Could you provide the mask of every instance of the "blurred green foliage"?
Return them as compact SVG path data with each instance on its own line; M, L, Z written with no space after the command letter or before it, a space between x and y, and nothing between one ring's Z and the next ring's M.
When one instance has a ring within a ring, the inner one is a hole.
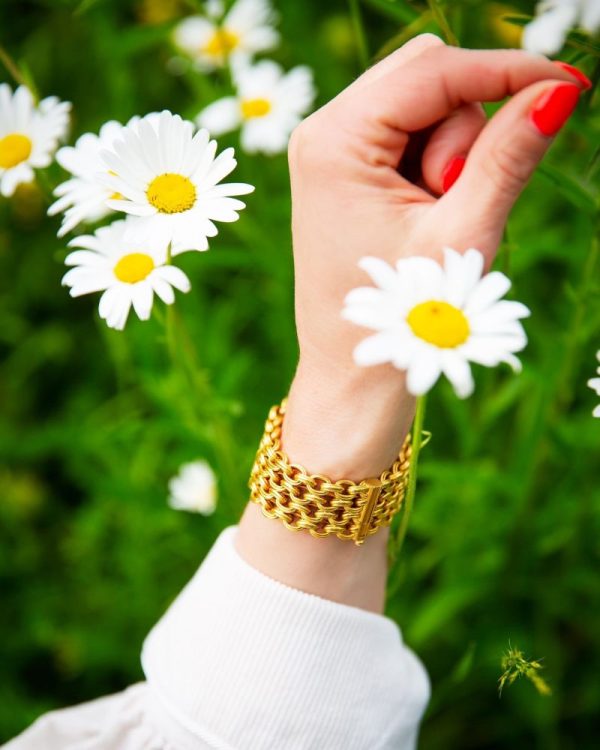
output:
M60 284L66 247L56 236L59 220L45 218L46 196L35 188L21 189L13 199L0 201L0 640L0 740L17 733L43 711L119 689L142 678L138 654L144 635L192 574L222 528L237 521L246 499L245 482L268 407L284 395L296 366L286 158L240 155L236 177L258 186L239 222L222 227L208 254L187 253L178 260L193 281L193 294L178 297L177 314L186 320L202 369L187 379L169 365L159 321L130 320L124 333L109 331L96 315L97 298L70 299ZM391 575L388 611L428 667L434 695L422 731L421 746L427 750L533 747L546 750L595 747L600 696L600 584L597 576L600 530L600 423L590 417L595 398L585 383L593 374L600 341L599 269L591 250L598 225L600 114L598 95L589 92L514 210L497 264L514 278L514 294L532 309L522 375L478 369L476 395L460 403L443 383L429 399L426 425L434 435L422 456L415 512L401 561ZM222 90L220 78L169 72L170 32L177 18L194 10L192 0L4 0L0 5L0 42L41 91L73 102L73 138L105 122L164 108L191 117ZM429 6L441 6L462 47L519 46L519 27L502 21L502 14L532 13L530 1L505 5L474 0L440 3L365 0L361 5L370 57L376 58L424 30L439 32ZM313 66L322 104L360 73L359 52L346 2L277 0L283 42L273 56L288 67L302 62ZM207 458L219 473L220 495L217 513L209 518L174 512L166 506L166 483L182 462L199 457ZM498 694L501 659L509 640L542 662L553 694L542 697L524 679ZM599 81L600 64L592 46L585 51L574 41L561 55ZM64 178L55 164L48 176L53 184Z

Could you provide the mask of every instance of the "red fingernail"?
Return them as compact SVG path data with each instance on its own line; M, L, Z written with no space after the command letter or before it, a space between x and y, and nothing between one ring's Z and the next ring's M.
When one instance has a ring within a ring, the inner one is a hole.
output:
M577 104L581 90L576 84L563 83L544 92L535 102L530 114L532 122L541 133L546 136L552 136L558 132L572 113Z
M581 71L577 68L567 63L560 61L553 61L555 65L556 65L570 74L582 84L584 90L588 90L592 87L592 83L590 79Z
M442 176L442 189L445 194L456 181L460 175L466 162L466 158L462 156L455 156L448 164L444 170Z

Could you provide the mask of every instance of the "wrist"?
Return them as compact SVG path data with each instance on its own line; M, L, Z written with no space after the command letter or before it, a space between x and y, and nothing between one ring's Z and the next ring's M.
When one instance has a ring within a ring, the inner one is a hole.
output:
M356 481L369 477L375 477L390 466L397 457L414 416L415 400L406 390L404 374L389 366L380 366L373 368L360 368L353 365L332 367L301 359L289 393L283 427L282 446L290 461L304 466L310 473L325 474L333 480L344 478Z

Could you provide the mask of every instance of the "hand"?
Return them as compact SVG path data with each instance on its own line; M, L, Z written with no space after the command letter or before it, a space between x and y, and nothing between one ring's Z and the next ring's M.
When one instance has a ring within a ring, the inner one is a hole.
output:
M371 283L356 264L364 255L375 255L393 263L403 256L422 255L440 259L444 244L461 251L474 246L484 253L488 270L494 259L510 209L551 142L550 131L557 131L573 109L583 82L547 59L520 51L474 51L447 47L434 35L421 35L378 64L296 129L289 150L292 192L297 324L301 355L297 376L291 391L283 443L289 456L312 471L358 479L378 474L392 462L409 427L414 403L405 391L403 374L386 364L362 370L353 364L352 350L366 332L339 317L345 296L352 288ZM512 93L512 97L487 124L480 102L501 100ZM554 100L544 113L538 110L558 86L563 98L562 107ZM460 176L444 195L444 189L466 155L466 163Z
M304 465L309 472L357 480L379 475L395 458L412 421L414 403L405 390L403 374L388 365L361 369L353 363L352 350L365 333L340 317L345 294L368 281L356 264L363 255L376 255L392 263L403 256L420 254L439 259L444 244L462 251L473 245L485 253L488 268L494 258L510 208L552 140L533 124L530 113L560 84L574 105L578 91L575 77L546 59L518 51L470 51L446 47L437 37L423 34L375 66L295 130L289 151L292 191L297 326L301 353L284 420L283 447L292 461ZM321 539L289 531L280 523L262 516L257 505L248 504L240 525L236 544L239 552L254 566L290 585L333 600L378 612L384 609L388 528L368 537L361 548L332 536ZM487 125L480 102L498 100L514 94ZM448 166L457 157L467 156L465 168L449 191ZM535 116L548 132L569 115L565 108L551 117Z

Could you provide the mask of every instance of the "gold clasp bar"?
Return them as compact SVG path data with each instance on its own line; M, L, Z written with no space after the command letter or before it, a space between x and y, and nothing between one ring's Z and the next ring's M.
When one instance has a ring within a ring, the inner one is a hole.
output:
M361 482L369 487L366 501L361 518L359 527L354 540L357 545L361 545L365 540L371 521L374 509L382 489L382 484L380 480L375 478L371 478Z

